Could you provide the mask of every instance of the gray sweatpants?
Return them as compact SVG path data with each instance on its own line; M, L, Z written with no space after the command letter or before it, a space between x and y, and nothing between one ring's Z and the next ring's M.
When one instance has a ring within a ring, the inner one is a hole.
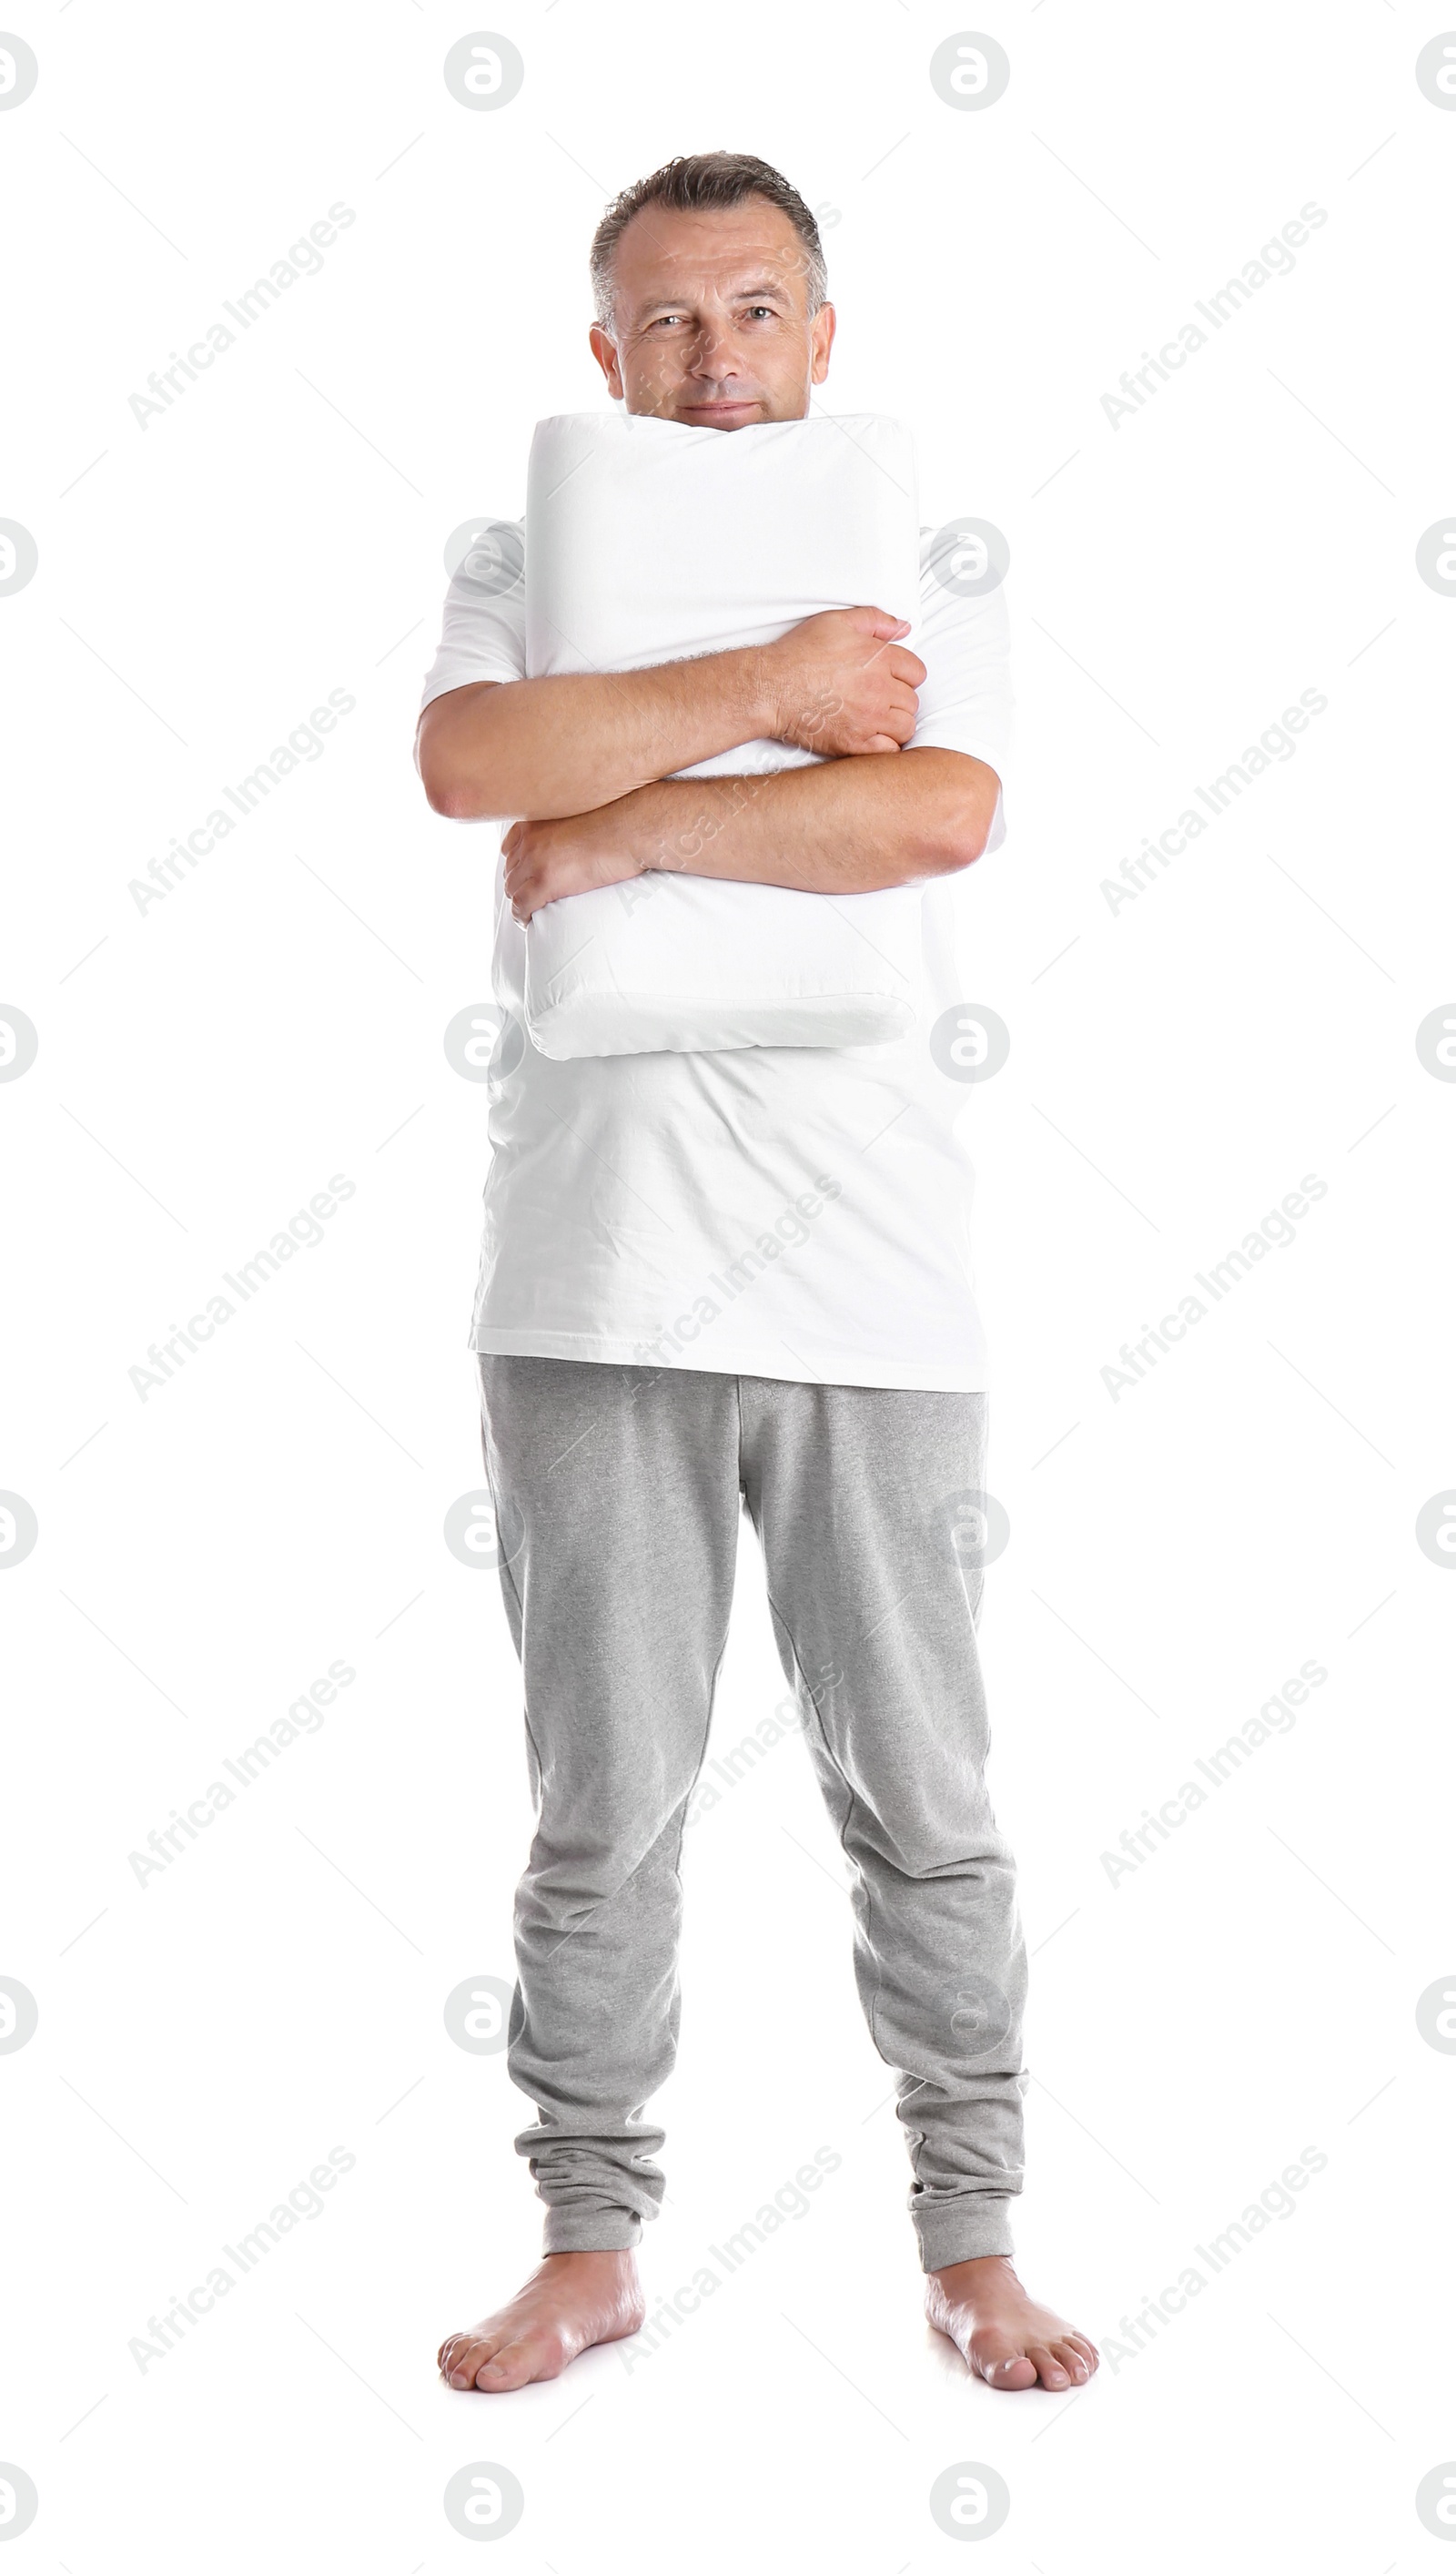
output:
M707 1752L714 1689L728 1634L741 1497L761 1543L773 1629L824 1798L851 1870L855 1974L874 2045L898 2076L898 2106L914 2175L908 2200L924 2269L1011 2248L1008 2206L1022 2179L1020 2032L1026 1971L1011 1856L996 1827L982 1773L989 1737L975 1637L987 1401L985 1395L871 1389L533 1357L481 1356L483 1447L496 1510L504 1601L524 1673L530 1775L539 1819L515 1914L518 1972L507 2060L539 2117L517 2140L547 2205L546 2250L631 2247L663 2198L662 2130L643 2115L674 2063L679 2024L680 1862L688 1805Z

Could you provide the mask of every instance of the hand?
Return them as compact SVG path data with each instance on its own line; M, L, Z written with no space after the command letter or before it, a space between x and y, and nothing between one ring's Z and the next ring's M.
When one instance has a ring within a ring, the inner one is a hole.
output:
M897 750L912 736L918 712L916 691L928 675L924 663L898 642L909 632L908 624L870 606L827 612L805 620L763 650L766 684L776 712L771 737L828 757Z
M538 908L568 895L627 880L641 872L641 860L623 841L618 846L609 806L582 814L550 819L519 819L512 824L502 840L505 888L515 919L525 926Z

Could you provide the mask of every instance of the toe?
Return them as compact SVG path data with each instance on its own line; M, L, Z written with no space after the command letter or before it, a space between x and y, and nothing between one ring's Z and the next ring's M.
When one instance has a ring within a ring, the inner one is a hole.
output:
M1069 2337L1062 2337L1050 2345L1053 2358L1058 2361L1073 2384L1080 2385L1085 2383L1090 2374L1090 2364Z
M970 2357L972 2364L992 2388L1005 2391L1017 2391L1033 2386L1037 2378L1036 2367L1026 2354L1004 2335L988 2334L973 2338Z
M1066 2342L1081 2355L1087 2366L1089 2373L1095 2370L1099 2361L1099 2354L1095 2344L1082 2332L1070 2332L1065 2337Z
M448 2346L449 2363L445 2371L448 2383L460 2390L475 2385L481 2367L491 2359L505 2337L478 2332L457 2336L453 2344Z
M1048 2344L1031 2342L1027 2347L1027 2357L1035 2369L1036 2377L1042 2386L1052 2391L1066 2391L1071 2382L1067 2370L1056 2357Z
M511 2391L528 2383L558 2375L565 2368L567 2355L559 2336L537 2333L522 2336L506 2343L493 2354L484 2358L473 2380L478 2390L490 2392Z

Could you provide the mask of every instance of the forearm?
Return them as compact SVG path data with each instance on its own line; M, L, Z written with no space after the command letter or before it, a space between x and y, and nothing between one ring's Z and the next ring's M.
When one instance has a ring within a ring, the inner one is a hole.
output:
M830 893L860 892L925 880L963 866L979 855L990 829L1000 783L989 765L959 752L929 747L913 751L875 753L755 776L661 781L638 790L595 818L624 862L624 872L661 869Z
M433 809L455 818L520 817L550 820L612 803L684 768L771 732L776 717L761 651L741 648L620 673L574 673L463 687L433 700L421 716L416 759Z

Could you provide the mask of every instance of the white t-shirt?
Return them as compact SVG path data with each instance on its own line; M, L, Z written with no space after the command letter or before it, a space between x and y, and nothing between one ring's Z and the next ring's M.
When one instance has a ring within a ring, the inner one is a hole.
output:
M522 1012L525 931L511 919L497 862L495 999L504 1016L488 1089L492 1161L484 1193L485 1225L471 1341L474 1350L893 1388L978 1392L987 1386L985 1343L973 1296L968 1223L974 1175L954 1129L974 1090L948 1070L956 1004L975 997L958 973L954 930L965 878L939 878L923 894L923 979L913 1026L893 1043L863 1048L754 1048L709 1053L668 1052L550 1061L529 1042ZM931 573L929 530L922 531L920 609L907 642L927 665L913 741L978 756L1004 778L1010 706L1004 596L958 597ZM446 595L442 637L421 703L473 682L526 676L524 577L505 594L470 576L470 556ZM988 847L1005 837L999 804Z

